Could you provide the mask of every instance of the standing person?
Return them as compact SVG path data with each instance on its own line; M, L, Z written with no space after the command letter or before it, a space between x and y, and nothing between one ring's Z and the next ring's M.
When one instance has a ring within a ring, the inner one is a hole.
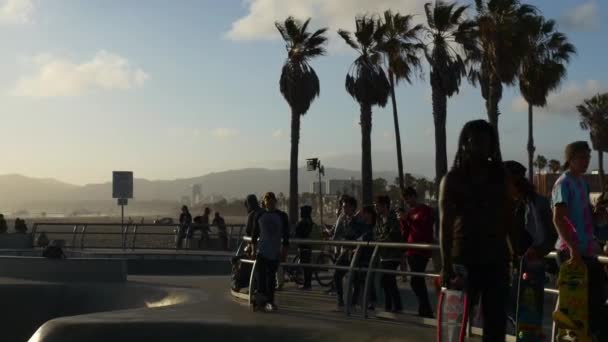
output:
M5 219L3 214L0 214L0 233L6 233L8 230L8 225Z
M189 211L188 207L185 204L181 209L181 213L179 219L179 230L176 239L176 248L182 248L183 239L186 235L189 230L190 226L192 223L192 216Z
M470 298L482 297L483 342L503 341L505 339L507 316L507 303L509 283L509 264L510 254L507 237L512 221L512 203L508 194L505 174L502 163L497 133L489 123L483 120L476 120L466 123L461 132L453 167L442 180L440 191L440 243L443 263L442 274L442 286L451 287L459 283L464 284Z
M227 249L228 251L228 238L227 229L225 221L223 217L221 217L220 213L216 211L215 214L212 224L217 228L218 233L218 237L220 241L222 250L226 251Z
M403 199L411 209L400 221L402 234L405 242L409 243L432 244L434 236L433 233L434 217L432 208L418 201L417 191L412 187L407 187L402 194ZM430 304L425 278L420 276L411 276L411 287L418 300L418 313L420 317L432 318L434 317L432 308ZM411 271L414 272L425 273L428 262L433 253L429 250L412 249L406 251L407 262Z
M344 199L342 206L341 214L336 223L333 240L339 241L351 239L352 237L349 233L351 230L351 225L355 217L357 206L357 200L349 196ZM335 270L334 275L334 284L337 296L337 310L340 311L344 308L343 285L343 277L346 275L347 271L343 270ZM343 247L338 249L338 256L336 259L336 266L349 266L352 251L352 247Z
M271 192L267 192L262 199L265 210L259 213L255 220L252 235L252 240L256 254L256 275L257 289L254 302L257 307L264 307L265 311L270 312L276 311L277 307L274 301L274 297L277 271L280 261L286 257L287 251L289 244L289 224L287 214L277 209L276 206L277 202L275 194Z
M583 177L589 166L591 150L586 142L579 141L567 145L565 149L565 172L559 177L554 186L552 194L553 217L559 236L557 244L558 254L558 262L568 262L576 264L584 263L587 267L589 288L588 292L590 328L590 332L597 337L597 341L604 341L608 339L607 315L605 311L606 295L605 290L606 276L601 265L598 260L599 246L593 234L595 221L605 219L606 209L598 206L593 210L590 203L589 192L589 186Z
M378 216L378 220L376 226L375 238L377 242L394 242L399 243L403 241L401 232L399 222L394 211L390 209L390 198L385 195L377 196L374 205ZM385 304L385 311L390 312L398 313L402 312L402 304L395 274L382 273L382 285L384 290ZM400 264L403 251L399 249L391 248L382 248L380 251L381 262L382 268L389 270L396 270Z
M247 237L252 235L255 219L255 218L262 210L260 206L257 198L255 194L249 194L246 198L245 202L245 206L247 210L246 234Z
M373 241L374 229L376 224L377 216L373 206L364 206L358 214L356 214L351 226L352 237L358 241ZM354 276L354 282L352 298L352 302L353 306L357 306L361 289L364 284L366 274L363 272L356 272ZM361 250L359 260L357 267L362 268L368 268L373 251L373 247L368 247L360 246ZM376 296L374 282L375 281L370 282L368 309L371 310L375 309Z
M198 248L202 248L203 240L205 243L209 240L210 222L210 215L211 211L209 207L205 207L202 216L195 217L193 221L195 225L191 225L188 234L188 241L191 241L193 237L196 230L201 230L201 237L198 242Z
M307 205L300 208L300 221L297 223L295 231L295 237L299 239L309 239L313 228L315 224L312 219L312 207ZM312 255L312 246L303 244L298 246L299 259L301 263L311 263ZM304 282L300 289L305 290L311 290L312 271L309 267L303 267L304 278Z

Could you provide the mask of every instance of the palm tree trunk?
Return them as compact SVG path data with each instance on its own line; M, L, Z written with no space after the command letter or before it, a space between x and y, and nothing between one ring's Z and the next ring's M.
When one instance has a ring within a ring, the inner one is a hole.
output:
M291 142L290 165L290 185L289 208L289 217L290 223L295 224L298 219L298 202L299 198L298 193L298 157L300 133L300 114L295 112L292 108L291 127Z
M362 196L361 194L362 205L371 205L373 196L372 186L373 186L371 146L372 113L371 105L367 104L361 104L360 109L360 120L362 139Z
M529 181L533 184L533 162L535 149L533 137L533 108L532 104L528 103L528 142L527 146L528 156L528 173Z
M432 91L433 111L435 134L435 163L436 167L435 194L439 194L439 186L442 179L447 172L448 167L447 162L447 146L446 148L447 140L446 128L447 108L447 96L439 87L435 87Z
M500 95L499 93L500 89L496 82L501 82L499 81L495 81L495 76L490 76L488 94L488 98L486 102L487 111L488 119L489 123L495 128L497 136L498 138L498 122L499 116L498 103L498 99Z
M395 129L395 133L397 156L398 171L399 179L399 183L400 189L404 189L404 175L401 144L400 131L397 108L395 92L395 88L394 75L390 70L389 75L391 90L391 95L393 110L393 116ZM401 207L405 207L402 199L401 202Z
M602 192L602 194L605 190L604 175L603 158L603 152L599 150L598 151L599 176L600 188L600 192Z

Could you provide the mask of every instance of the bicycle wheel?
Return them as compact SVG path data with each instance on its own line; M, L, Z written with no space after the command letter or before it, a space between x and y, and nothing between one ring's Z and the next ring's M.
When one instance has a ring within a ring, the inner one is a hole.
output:
M297 285L303 285L304 281L303 267L293 267L291 270L291 274L290 274L292 278ZM300 264L300 259L299 255L296 255L293 259L292 263L296 264Z
M334 274L335 270L333 269L321 267L324 265L335 265L335 258L331 255L322 251L317 258L316 262L319 266L320 264L319 268L314 271L315 278L320 285L325 287L332 286L334 281Z

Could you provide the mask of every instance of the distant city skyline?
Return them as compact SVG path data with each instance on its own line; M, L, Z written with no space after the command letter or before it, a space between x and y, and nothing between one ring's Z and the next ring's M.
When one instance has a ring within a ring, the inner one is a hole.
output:
M300 165L304 166L306 158L319 157L327 167L360 169L359 107L344 90L344 77L355 56L334 32L339 28L353 30L355 14L377 12L389 8L424 19L423 0L330 0L248 0L212 1L185 0L180 2L123 0L91 1L59 0L0 0L0 37L4 43L0 61L0 99L3 109L0 174L21 174L32 177L51 178L78 185L110 181L112 170L133 170L136 178L157 179L188 178L225 170L257 167L286 170L289 166L290 112L278 89L280 70L285 57L284 45L272 23L291 14L301 19L312 18L310 28L330 27L329 54L312 62L321 82L321 94L301 122ZM563 145L574 140L588 140L588 132L580 130L575 106L585 98L608 89L608 46L601 44L607 34L608 2L594 0L533 0L524 2L537 6L546 17L556 19L560 28L579 49L568 69L568 78L535 118L535 139L538 153L561 161ZM434 173L434 134L427 68L421 78L397 88L405 171L431 177ZM526 160L526 108L515 87L507 88L500 104L500 130L504 159ZM448 102L448 157L451 164L460 127L468 120L487 117L479 89L467 85ZM374 171L397 171L391 108L374 108L372 138Z

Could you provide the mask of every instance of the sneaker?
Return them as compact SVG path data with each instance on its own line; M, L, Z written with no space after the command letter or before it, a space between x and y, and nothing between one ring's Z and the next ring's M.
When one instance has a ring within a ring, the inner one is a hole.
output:
M368 304L368 305L367 309L371 311L375 311L375 305L373 304Z
M267 303L264 309L265 311L265 312L269 313L276 312L278 309L276 305L271 303Z

